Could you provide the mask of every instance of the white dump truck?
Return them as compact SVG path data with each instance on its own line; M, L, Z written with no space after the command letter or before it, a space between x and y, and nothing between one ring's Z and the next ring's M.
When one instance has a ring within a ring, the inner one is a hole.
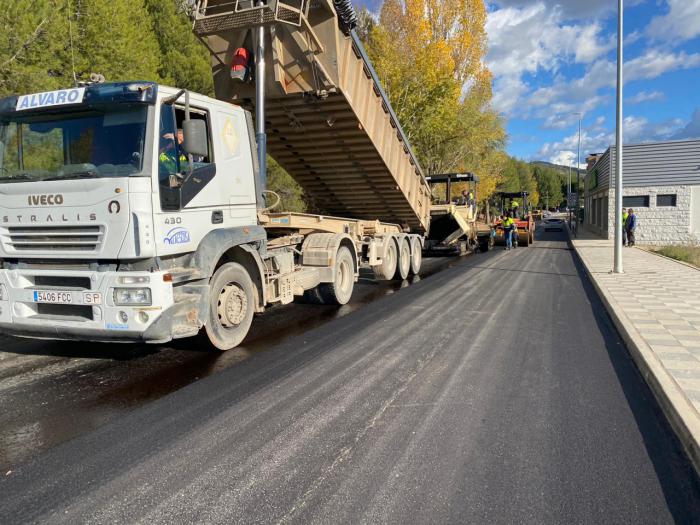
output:
M210 1L195 6L195 30L212 51L217 99L149 82L98 83L49 92L7 97L0 104L0 329L7 333L38 338L161 342L205 332L214 347L224 350L238 346L248 331L254 315L271 305L291 303L295 297L328 304L346 304L362 267L371 269L378 279L402 279L420 270L422 245L430 220L430 190L355 32L337 13L347 8L327 2L303 2L293 9L281 3L242 4ZM328 214L318 215L275 212L273 195L265 192L266 126L270 129L270 151ZM248 48L256 59L245 59Z

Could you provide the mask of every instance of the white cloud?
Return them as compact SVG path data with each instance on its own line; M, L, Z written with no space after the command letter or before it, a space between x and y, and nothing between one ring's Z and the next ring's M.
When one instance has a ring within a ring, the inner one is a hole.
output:
M700 0L668 0L667 3L669 8L668 13L663 15L654 17L646 28L645 32L650 39L678 42L694 38L700 34Z
M544 119L544 127L552 129L565 129L573 121L569 114L576 112L588 113L612 99L612 94L601 94L601 90L614 88L616 83L616 64L608 60L598 60L591 65L583 76L576 79L557 77L551 85L537 89L528 96L524 106L530 109L528 116ZM688 54L682 51L678 53L651 49L644 54L625 62L624 78L626 84L641 80L652 79L672 71L700 66L700 53ZM657 92L644 94L648 100L658 100L664 95ZM634 99L629 101L635 103Z
M514 113L520 101L529 88L518 76L502 76L494 80L494 92L492 100L492 106L502 113L509 115Z
M494 86L494 107L505 114L511 114L519 105L517 99L513 100L513 96L522 96L528 91L522 77L526 74L535 74L541 71L556 73L562 65L572 63L588 64L606 54L614 45L613 39L601 36L602 28L596 21L583 25L563 24L561 8L549 9L545 0L540 0L521 7L507 7L489 12L486 26L489 42L488 65L497 80Z
M685 123L680 119L673 119L657 122L651 122L645 117L630 115L623 120L623 140L625 144L664 140L672 138L679 138L679 132ZM585 158L587 154L595 152L602 152L615 142L615 132L603 129L604 117L598 117L592 126L583 129L581 135L581 168L585 167ZM537 153L536 158L563 165L567 165L570 158L575 166L578 142L578 132L564 137L561 141L545 143ZM694 113L694 119L687 127L696 126L692 129L700 135L700 108Z
M599 18L607 16L611 13L616 11L616 3L609 0L542 0L548 10L558 9L562 14L563 18L567 20L576 19L589 19L594 17ZM496 0L495 3L503 8L510 7L521 8L526 7L532 4L533 0ZM626 0L626 6L638 4L641 0Z
M578 132L565 137L561 141L550 143L545 143L536 155L536 158L567 166L571 160L575 167L578 150ZM585 169L585 158L588 153L593 152L604 151L614 139L614 135L606 131L596 132L591 133L592 130L586 129L582 129L581 136L581 160L580 167Z
M694 53L688 54L684 51L677 53L655 49L648 49L646 53L626 62L624 73L626 82L635 80L655 78L665 73L676 70L683 69L691 69L700 66L700 53Z
M631 104L639 104L644 102L655 101L660 101L665 100L665 96L663 92L659 91L653 91L649 92L645 91L640 91L640 92L626 100L626 103Z
M696 108L692 115L690 120L677 134L672 137L675 139L700 139L700 108Z

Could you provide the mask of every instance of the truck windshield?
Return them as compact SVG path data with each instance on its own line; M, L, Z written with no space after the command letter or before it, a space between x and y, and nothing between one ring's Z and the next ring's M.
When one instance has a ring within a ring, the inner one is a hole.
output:
M87 178L128 176L141 171L146 128L147 110L146 106L110 106L102 110L93 108L88 111L46 114L28 114L14 113L0 120L0 183Z

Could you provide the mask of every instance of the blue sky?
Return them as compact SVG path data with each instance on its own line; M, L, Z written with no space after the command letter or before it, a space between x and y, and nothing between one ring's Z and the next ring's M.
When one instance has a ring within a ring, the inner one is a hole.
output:
M506 119L509 138L507 149L511 155L528 160L544 160L562 164L575 163L578 132L578 118L574 113L583 112L581 161L584 165L586 153L603 151L614 141L615 121L616 2L612 0L499 0L487 2L489 51L486 60L494 76L494 106ZM625 50L624 143L693 138L700 138L700 0L625 0ZM365 0L369 8L376 12L381 0Z

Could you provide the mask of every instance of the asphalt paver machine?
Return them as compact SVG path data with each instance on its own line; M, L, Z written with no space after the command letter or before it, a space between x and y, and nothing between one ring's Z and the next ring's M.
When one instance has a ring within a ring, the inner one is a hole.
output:
M476 185L479 180L478 176L472 173L450 173L425 177L431 189L432 201L430 208L430 228L427 234L424 249L427 254L460 255L478 250L486 252L491 245L490 229L485 225L480 225L477 220L476 193ZM461 186L471 198L462 196L452 197L453 186L457 184Z

